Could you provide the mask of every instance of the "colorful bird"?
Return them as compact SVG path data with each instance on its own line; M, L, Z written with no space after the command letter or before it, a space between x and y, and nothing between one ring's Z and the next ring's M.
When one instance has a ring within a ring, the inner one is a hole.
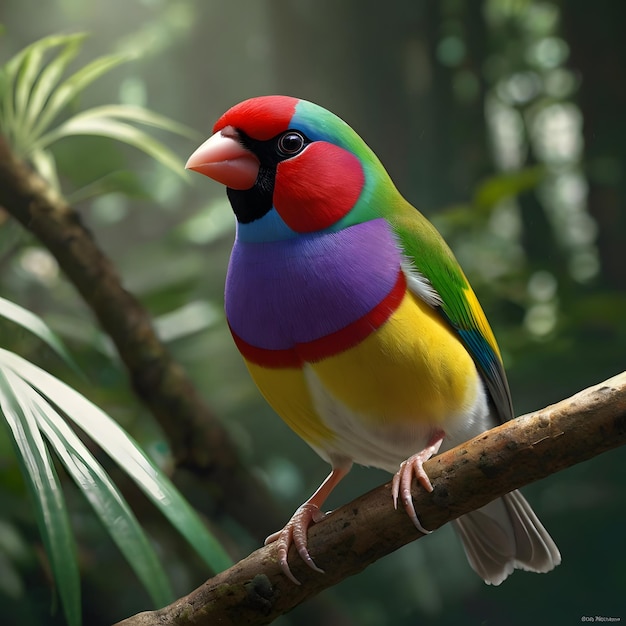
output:
M277 541L279 562L285 574L295 582L286 557L293 543L308 566L319 571L307 549L307 528L324 517L320 507L354 463L381 468L393 474L392 493L395 506L399 498L416 527L425 533L414 508L410 487L415 477L428 492L434 488L421 465L440 450L449 449L514 416L509 389L497 343L476 296L446 243L427 219L402 197L375 154L343 120L311 102L281 95L248 99L227 111L214 125L214 134L192 154L185 166L224 184L238 224L226 279L225 310L232 336L256 385L273 408L333 469L314 494L297 510L283 529L267 538L266 543ZM560 563L560 552L522 495L517 490L453 522L462 540L471 567L489 584L499 584L516 568L545 573Z

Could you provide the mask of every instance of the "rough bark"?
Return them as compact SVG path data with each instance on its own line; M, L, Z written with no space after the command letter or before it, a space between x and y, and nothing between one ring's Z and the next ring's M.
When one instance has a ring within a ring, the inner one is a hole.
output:
M420 519L426 528L434 529L511 491L624 444L626 440L626 372L558 403L511 421L428 461L424 466L435 488L431 495L414 486L413 496ZM413 526L404 512L394 510L391 503L390 484L385 484L335 511L309 530L309 549L316 562L326 573L321 575L309 569L292 550L289 556L292 571L302 584L297 587L282 574L277 564L275 547L271 545L258 550L231 568L209 580L196 590L161 610L141 613L120 622L117 626L199 626L216 624L237 626L266 624L323 590L360 571L381 557L422 536Z
M55 258L67 277L79 292L115 345L129 375L133 389L162 427L168 438L178 467L185 468L210 485L209 491L218 509L231 515L260 539L279 525L280 521L266 490L241 462L235 445L224 428L202 399L182 368L172 357L155 333L150 316L137 299L125 289L113 264L104 254L91 234L84 226L78 213L41 178L23 162L14 156L4 138L0 135L0 206L37 237ZM248 513L251 508L258 512L252 519Z

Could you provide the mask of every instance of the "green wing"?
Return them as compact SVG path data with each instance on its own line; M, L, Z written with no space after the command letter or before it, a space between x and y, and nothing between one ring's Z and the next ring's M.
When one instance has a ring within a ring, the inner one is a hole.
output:
M471 355L483 377L501 421L505 421L514 417L511 396L500 352L494 335L483 311L468 281L450 249L431 223L415 208L402 199L402 204L394 206L392 212L386 212L385 217L391 224L399 239L406 256L430 283L441 300L433 305L455 331Z
M353 152L361 161L365 174L366 183L359 199L339 227L382 217L390 223L396 234L407 258L435 291L437 298L429 297L428 289L416 290L419 295L439 312L458 336L472 357L482 375L496 410L501 420L506 421L514 416L509 388L499 349L483 310L453 254L441 236L427 219L401 196L378 158L351 128L342 125L334 140Z

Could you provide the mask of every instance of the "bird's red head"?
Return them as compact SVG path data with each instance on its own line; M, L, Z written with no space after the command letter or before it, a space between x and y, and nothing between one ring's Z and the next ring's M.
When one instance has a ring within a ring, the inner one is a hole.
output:
M251 137L258 140L268 140L285 131L289 128L297 106L299 99L286 96L262 96L246 100L234 106L226 112L218 119L213 128L214 133L221 131L228 125L241 130Z
M214 126L214 134L188 160L186 167L204 174L226 185L231 204L240 224L255 224L254 228L263 228L262 218L274 209L291 232L305 233L326 229L345 217L355 206L365 185L365 176L361 160L354 152L354 146L361 141L345 123L324 109L304 100L285 96L264 96L247 100L236 105L221 116Z

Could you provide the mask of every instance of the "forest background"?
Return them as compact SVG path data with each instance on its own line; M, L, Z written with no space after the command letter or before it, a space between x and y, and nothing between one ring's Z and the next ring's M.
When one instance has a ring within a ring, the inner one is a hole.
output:
M403 194L435 223L452 247L479 296L501 346L518 415L559 400L623 370L626 347L626 115L626 4L617 0L556 2L531 0L404 0L381 5L370 0L321 1L111 0L107 2L4 0L1 9L0 64L33 42L53 34L89 33L70 72L105 54L121 54L128 59L92 83L64 115L106 104L140 105L196 131L192 136L153 131L182 162L207 135L218 116L237 101L257 95L280 92L313 100L345 118L378 154ZM271 411L253 386L230 338L222 312L224 276L235 225L222 187L190 174L181 176L141 151L101 136L65 137L50 147L61 190L119 273L124 285L154 317L160 336L225 431L243 471L239 479L267 489L267 495L250 502L218 481L214 460L176 465L178 444L131 389L125 369L89 309L45 246L0 207L0 296L37 314L61 337L85 376L77 375L33 335L0 318L0 345L68 382L122 425L183 491L235 562L257 547L317 486L328 469ZM486 587L467 566L460 544L448 527L384 559L280 619L277 624L399 625L410 624L570 624L589 614L626 618L623 449L564 471L524 490L561 550L564 564L545 577L518 572L499 588ZM8 430L0 427L0 599L2 624L64 624L63 612L53 604L54 587L30 498ZM77 488L59 466L71 524L77 542L84 624L108 624L154 605ZM116 480L152 540L176 596L189 592L212 572L92 441L88 446ZM327 503L332 509L388 479L381 472L356 467Z

